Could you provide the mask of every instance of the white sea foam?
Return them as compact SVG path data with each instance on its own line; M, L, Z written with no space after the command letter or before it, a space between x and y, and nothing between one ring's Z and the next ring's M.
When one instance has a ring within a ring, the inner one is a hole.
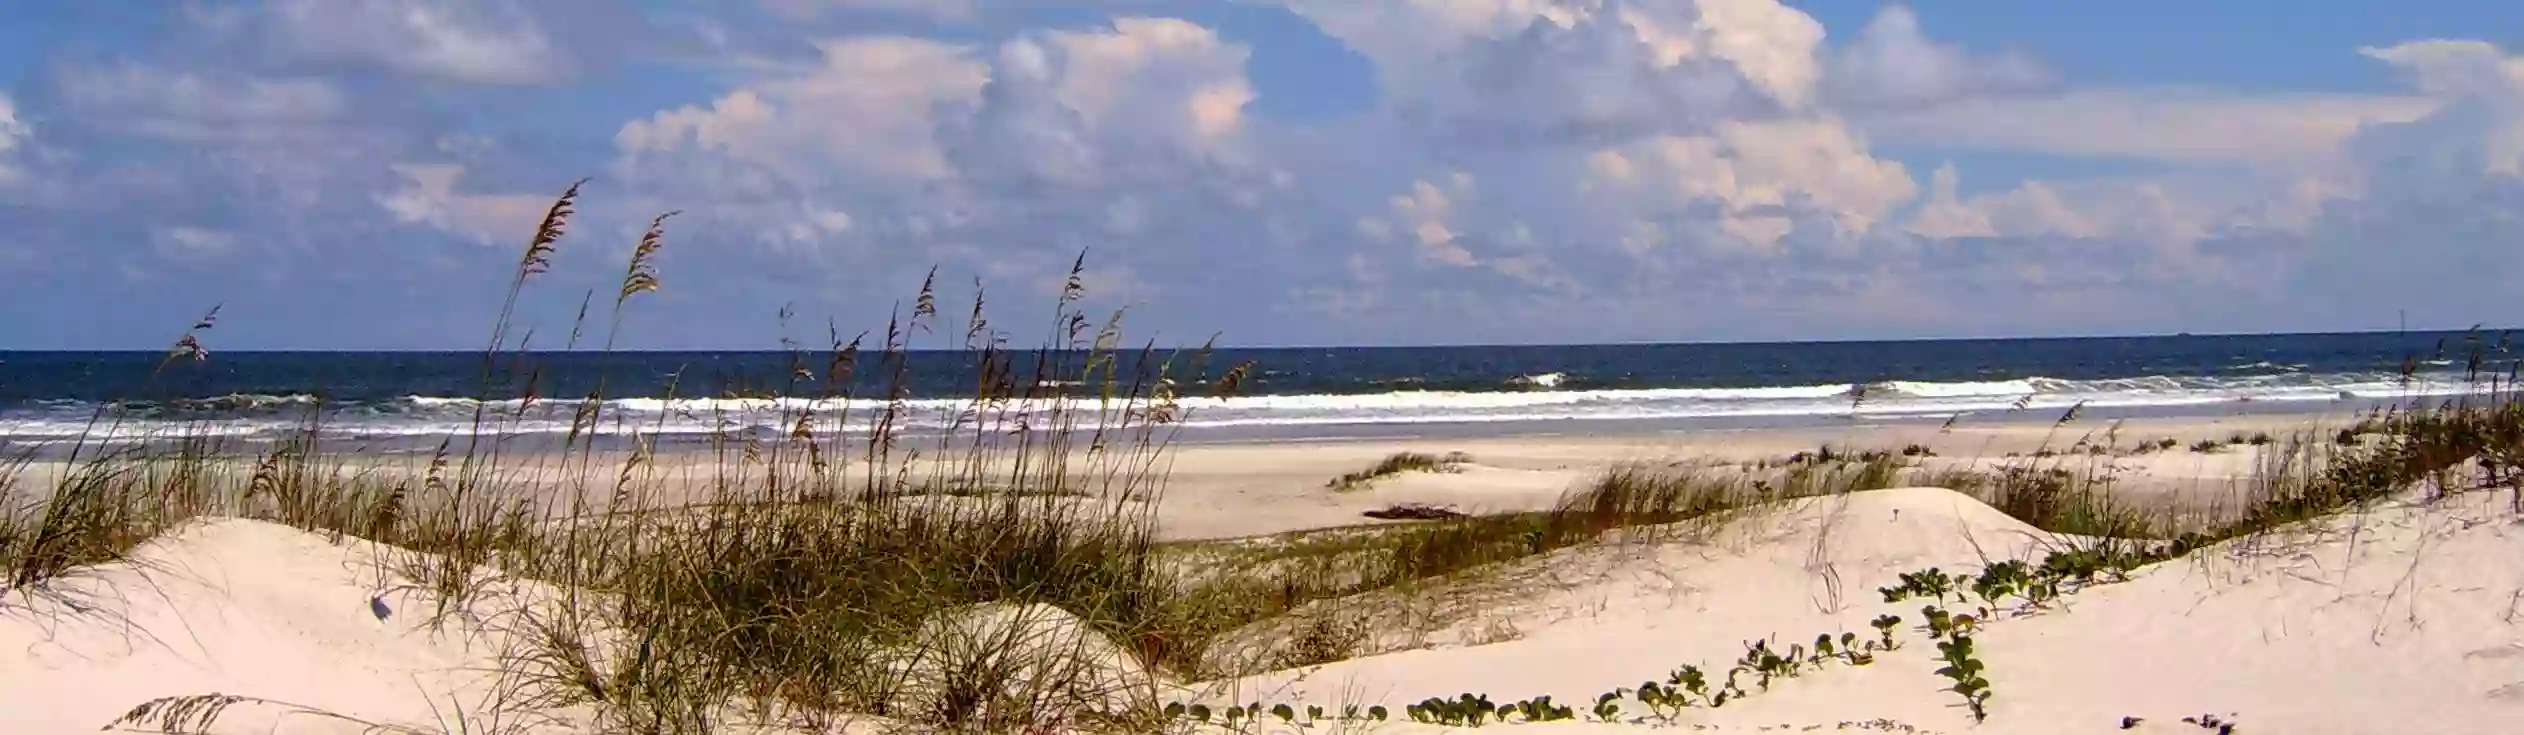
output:
M2407 382L2388 374L2283 374L2218 378L2153 376L2083 381L2038 377L1981 381L1890 381L1868 385L1862 398L1848 385L1552 390L1541 379L1562 374L1528 376L1532 389L1493 391L1404 390L1350 395L1264 395L1220 399L1190 396L1179 400L1180 414L1191 427L1315 426L1821 416L1904 417L2027 410L2056 411L2075 405L2136 409L2246 402L2290 403L2453 396L2481 389L2452 375L2427 375ZM594 434L700 435L739 430L777 431L797 412L813 412L824 428L846 420L851 429L863 430L889 407L879 399L741 398L622 398L603 402ZM230 417L188 409L185 417L119 416L100 421L94 406L60 405L0 417L0 439L27 442L85 436L277 436L304 427L302 412L318 404L296 397L230 397L210 402L257 412ZM500 434L560 434L569 432L580 402L564 399L477 401L464 398L409 396L387 405L359 407L328 417L323 427L329 435L359 437L429 437L470 433L477 405ZM1024 415L1038 427L1063 403L1093 411L1095 398L1008 400L976 408L967 398L906 400L893 425L914 430L933 430Z
M1566 374L1558 372L1521 376L1510 382L1514 384L1548 389L1557 388L1565 382Z

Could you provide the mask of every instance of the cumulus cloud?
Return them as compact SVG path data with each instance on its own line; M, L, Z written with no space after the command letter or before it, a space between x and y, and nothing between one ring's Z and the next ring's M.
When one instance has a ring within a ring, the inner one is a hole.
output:
M1829 67L1828 86L1829 98L1834 104L1867 107L1898 107L1919 106L1978 96L2018 94L2047 89L2058 83L2052 72L2030 57L2014 52L1976 59L1956 45L1935 42L1926 36L1915 12L1905 5L1887 5L1858 34L1854 42L1833 54Z
M2491 44L2475 41L2426 40L2379 48L2361 48L2361 53L2391 65L2421 91L2447 108L2423 121L2396 120L2423 124L2405 126L2379 125L2360 141L2358 151L2370 166L2399 165L2389 157L2423 157L2439 168L2474 171L2507 176L2524 175L2524 58L2511 57Z
M792 296L882 321L871 291L905 289L930 267L989 281L997 304L1055 292L1072 257L1087 249L1095 292L1131 304L1171 337L1197 340L1220 328L1239 342L1463 342L1846 337L2151 329L2303 328L2414 302L2452 312L2517 302L2467 295L2512 279L2491 255L2516 230L2524 107L2516 61L2491 44L2430 40L2363 50L2408 81L2393 95L2078 86L2022 52L1987 53L1933 37L1937 24L1896 5L1832 45L1818 21L1775 0L1276 0L1373 63L1382 95L1362 112L1329 122L1267 117L1253 103L1282 89L1256 87L1244 36L1179 18L1129 16L1031 29L1000 25L1010 1L762 0L711 17L733 28L722 58L649 57L678 70L636 113L606 112L603 139L559 141L428 115L498 96L481 85L567 84L603 56L545 4L487 0L447 5L282 1L200 21L233 39L270 39L271 52L226 65L177 59L61 65L38 95L44 115L14 115L0 96L0 175L26 156L29 118L91 141L61 202L143 201L164 212L116 221L103 203L82 215L137 247L115 258L214 269L270 242L400 243L325 262L388 284L498 256L540 217L558 180L598 173L573 237L634 231L654 211L684 209L671 248L711 256L678 261L675 295L695 310L693 326L755 321ZM1917 157L1921 148L2146 160L2142 171L2019 178ZM853 23L886 14L955 26L935 34L871 33ZM2437 286L2396 290L2356 286L2356 272L2392 272ZM292 37L338 18L352 41ZM734 340L716 326L673 333Z
M1605 143L1643 135L1701 130L1723 119L1805 107L1812 100L1821 69L1813 52L1824 32L1811 18L1769 0L1709 0L1655 4L1549 0L1487 0L1459 3L1288 1L1283 3L1375 62L1389 106L1425 131L1476 146L1507 144Z
M836 257L875 241L914 243L994 268L1023 261L1044 265L1095 241L1159 235L1169 218L1202 214L1180 206L1184 197L1251 198L1272 185L1246 148L1244 108L1256 95L1243 70L1247 52L1204 27L1174 19L1121 18L1099 29L1033 31L987 46L902 37L853 37L823 42L821 63L767 73L705 106L680 107L625 125L616 136L618 176L680 197L677 206L716 213L730 227L753 230L754 239L811 258ZM1081 230L1053 234L1039 230L1048 223L1075 223Z
M1666 211L1702 202L1711 203L1720 229L1742 244L1758 250L1776 244L1792 227L1791 205L1812 208L1847 232L1864 232L1892 208L1912 199L1917 188L1902 164L1870 156L1864 143L1833 118L1725 123L1708 136L1650 138L1624 147L1599 150L1590 156L1588 186L1595 191L1639 197L1632 204L1645 204L1647 211Z
M1414 181L1411 191L1391 197L1387 216L1361 218L1360 232L1375 241L1388 242L1404 239L1418 247L1424 259L1455 266L1473 266L1479 260L1465 248L1449 224L1458 200L1472 195L1473 179L1459 172L1445 180L1443 185L1425 180Z
M986 66L969 48L917 38L876 37L832 40L821 44L822 60L818 65L737 89L707 105L672 109L624 125L614 138L630 175L638 176L651 159L696 152L765 181L797 182L822 177L827 167L841 167L845 175L872 178L899 177L908 181L936 180L952 174L936 135L943 115L952 107L972 105L987 79Z

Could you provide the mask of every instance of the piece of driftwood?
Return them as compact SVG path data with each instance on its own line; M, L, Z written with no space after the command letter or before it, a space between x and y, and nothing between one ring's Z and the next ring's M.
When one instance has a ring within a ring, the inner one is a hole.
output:
M1466 514L1444 507L1414 503L1406 503L1363 512L1366 517L1388 520L1440 520L1466 517Z

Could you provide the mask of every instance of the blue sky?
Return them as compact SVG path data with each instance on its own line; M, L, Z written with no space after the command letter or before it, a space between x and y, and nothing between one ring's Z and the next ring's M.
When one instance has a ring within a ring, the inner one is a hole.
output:
M947 303L968 301L977 278L1011 340L1031 344L1071 258L1087 249L1092 309L1127 308L1137 338L1265 345L1767 340L2369 329L2507 323L2524 303L2524 269L2514 268L2524 194L2524 5L2484 2L1885 2L1740 0L294 0L147 2L30 1L0 15L0 349L157 348L211 304L224 304L215 349L470 349L485 339L525 236L561 186L591 178L553 271L532 282L523 310L540 346L557 346L588 293L600 323L632 243L653 215L672 209L658 291L624 308L625 347L754 350L881 326L934 265Z

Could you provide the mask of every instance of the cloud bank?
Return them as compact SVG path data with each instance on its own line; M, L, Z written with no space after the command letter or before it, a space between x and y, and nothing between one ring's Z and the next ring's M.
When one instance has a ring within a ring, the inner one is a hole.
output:
M2524 197L2524 60L2485 42L2427 39L2354 50L2399 80L2388 94L2087 85L2042 63L2038 47L1986 53L1934 37L1936 18L1892 5L1858 28L1834 29L1774 0L1282 0L1267 4L1359 55L1377 82L1354 112L1301 119L1262 114L1259 100L1310 91L1267 84L1272 39L1149 4L1085 2L1052 14L1041 3L776 0L664 15L609 1L432 3L271 0L168 13L186 41L47 59L0 106L0 277L21 283L27 318L0 331L8 346L144 347L207 303L225 300L239 346L465 347L487 320L481 301L561 185L594 176L547 307L566 311L580 289L599 288L650 214L676 208L663 294L626 334L632 346L762 348L775 344L782 309L874 324L933 265L957 285L980 279L1010 308L1047 299L1081 250L1100 306L1129 307L1165 340L1260 344L1665 341L2369 328L2499 321L2524 303L2524 274L2508 266ZM2113 174L1993 175L1936 152L2029 155L2126 163Z

